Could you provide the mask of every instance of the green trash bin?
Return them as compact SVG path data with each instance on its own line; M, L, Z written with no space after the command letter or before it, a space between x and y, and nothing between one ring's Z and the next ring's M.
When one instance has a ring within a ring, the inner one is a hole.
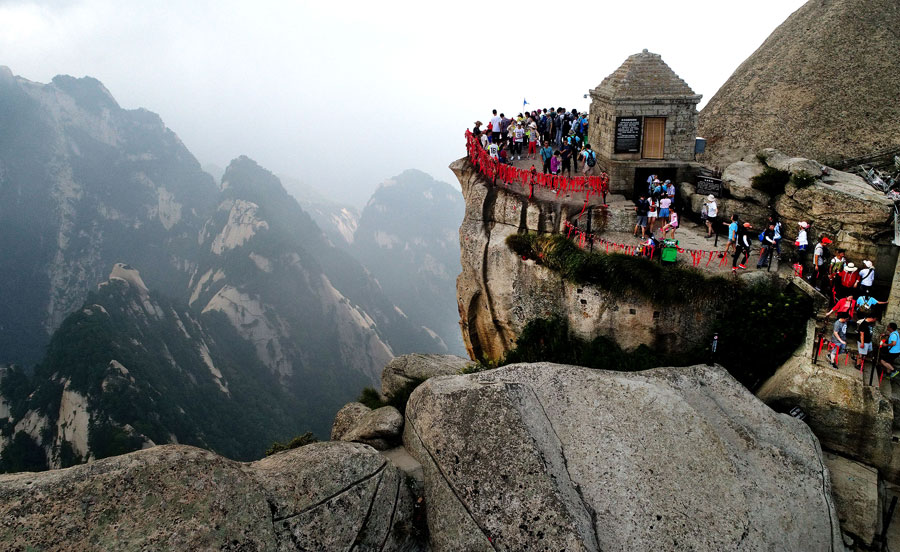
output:
M665 239L662 241L661 256L661 261L665 263L675 263L676 261L678 250L678 241L674 239Z

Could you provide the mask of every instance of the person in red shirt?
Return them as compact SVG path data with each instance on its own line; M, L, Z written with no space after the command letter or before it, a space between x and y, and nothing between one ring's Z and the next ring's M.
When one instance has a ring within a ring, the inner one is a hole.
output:
M840 299L828 313L826 313L826 318L833 313L838 313L847 312L852 319L854 313L855 305L854 298L851 294L846 297Z
M853 263L847 263L839 274L839 283L836 291L839 298L850 293L859 285L860 279L857 269Z

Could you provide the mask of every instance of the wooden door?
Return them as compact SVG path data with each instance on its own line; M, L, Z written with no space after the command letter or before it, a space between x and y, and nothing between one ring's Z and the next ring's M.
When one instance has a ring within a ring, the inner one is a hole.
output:
M664 159L664 154L666 117L645 117L644 120L642 157L648 159Z

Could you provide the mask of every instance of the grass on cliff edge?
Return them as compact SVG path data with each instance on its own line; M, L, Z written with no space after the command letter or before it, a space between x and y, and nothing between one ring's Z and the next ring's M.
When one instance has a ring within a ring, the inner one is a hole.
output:
M611 255L585 252L561 235L515 234L506 239L509 247L518 254L533 259L575 283L590 283L614 293L632 292L664 305L688 302L703 294L720 293L729 298L725 312L715 320L707 334L695 336L694 345L675 355L662 355L643 345L633 351L625 352L613 340L601 336L589 342L573 335L565 321L557 318L531 320L526 324L513 349L497 362L483 361L479 369L521 362L551 362L620 371L636 371L661 366L682 366L712 361L721 364L745 387L755 390L785 362L806 336L806 322L814 313L813 302L809 297L784 285L762 282L749 286L732 279L705 276L697 269L674 266L661 266L644 258L615 254ZM712 359L709 349L714 333L719 335L717 355Z
M693 267L663 266L646 258L620 254L593 253L585 251L561 234L541 235L533 233L509 235L506 240L508 247L518 255L534 261L560 273L563 278L575 283L593 284L604 290L617 294L634 293L660 304L678 304L690 302L700 295L718 296L722 294L734 294L742 285L733 279L716 276L709 277Z

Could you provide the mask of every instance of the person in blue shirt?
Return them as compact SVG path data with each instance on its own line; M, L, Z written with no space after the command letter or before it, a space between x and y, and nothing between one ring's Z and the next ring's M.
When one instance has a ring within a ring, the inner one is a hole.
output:
M728 226L728 241L725 252L726 256L732 248L736 247L738 229L739 225L738 214L732 214L730 223L722 222Z
M553 150L550 146L548 141L544 140L544 147L540 149L540 154L543 161L543 174L550 174L551 170L550 162L553 155Z
M894 367L893 363L900 354L900 332L898 332L896 323L892 322L887 326L890 332L886 344L882 345L881 357L880 362L884 368L888 371L888 377L891 379L895 378L900 372Z
M874 312L873 308L877 305L882 305L888 303L885 301L879 301L875 298L868 295L860 295L856 302L857 308L858 311L864 314Z

